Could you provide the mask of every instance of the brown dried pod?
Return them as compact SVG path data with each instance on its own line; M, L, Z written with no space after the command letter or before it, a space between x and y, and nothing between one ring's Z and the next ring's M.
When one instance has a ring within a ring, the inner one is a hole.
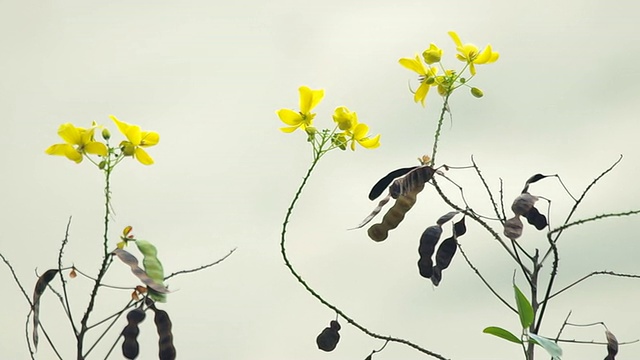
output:
M504 225L504 235L510 239L515 240L521 236L523 228L523 224L518 215L517 215L512 218L507 220Z
M465 234L466 232L465 218L464 216L461 220L454 224L453 231L454 237L459 237Z
M438 242L443 230L439 225L432 225L425 230L421 236L420 241L418 252L421 257L426 257L431 258L434 252L437 242Z
M430 278L433 274L433 263L431 257L420 257L420 258L417 263L420 275L425 278Z
M615 356L617 355L618 351L618 342L614 334L607 330L606 329L605 333L607 340L607 351L608 353L604 360L615 360Z
M457 211L452 211L440 217L436 222L437 224L441 226L452 219L452 218L460 212Z
M370 192L368 196L371 201L379 197L384 191L391 183L395 179L399 177L404 175L410 171L416 168L418 166L412 166L414 167L403 168L395 170L391 172L379 180L373 187Z
M154 318L154 322L156 326L159 337L159 360L174 360L176 357L176 350L173 343L172 324L167 312L163 310L161 310L154 308L155 313Z
M434 286L438 286L442 279L442 271L438 266L434 266L433 269L433 273L430 279L431 279L432 282Z
M523 193L517 197L514 201L511 207L512 211L517 215L523 216L532 208L534 204L539 198L528 193Z
M421 191L425 183L431 179L435 171L434 169L429 166L425 165L416 168L410 171L404 176L393 181L393 182L389 187L389 192L394 199L401 195L409 193L415 193L418 188L418 192Z
M37 350L38 342L39 311L40 299L42 295L46 289L48 284L52 281L58 272L58 269L48 269L45 273L41 275L36 283L34 290L32 300L33 308L33 338L34 346Z
M371 239L378 242L385 240L388 236L388 231L396 228L404 218L406 213L410 210L415 203L417 194L421 191L425 184L421 184L414 192L403 194L397 197L395 203L387 212L380 223L372 225L368 230L368 234Z
M338 322L334 320L330 322L330 326L325 328L316 338L316 342L319 349L328 352L332 351L336 348L338 341L339 343L340 336L338 332L340 330L340 326Z
M135 359L139 354L139 345L137 339L138 334L139 336L139 324L144 320L146 315L144 310L140 308L136 308L127 313L127 319L128 323L122 331L122 335L124 339L122 347L123 356L127 359Z
M457 239L451 237L444 240L439 246L435 256L436 263L436 267L442 270L446 269L450 265L451 261L457 250Z
M541 214L535 207L533 207L524 215L527 219L528 223L535 226L537 230L542 230L547 227L548 223L545 215Z

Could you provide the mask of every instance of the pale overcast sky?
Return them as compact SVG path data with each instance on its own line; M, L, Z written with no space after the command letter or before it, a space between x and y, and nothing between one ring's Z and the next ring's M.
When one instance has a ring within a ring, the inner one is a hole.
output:
M289 255L296 268L319 293L374 332L404 338L452 359L515 359L522 355L518 346L481 333L484 326L497 325L516 331L520 321L491 295L458 254L437 289L418 275L416 264L420 232L449 210L429 186L419 195L417 204L384 244L368 240L365 229L350 232L376 205L366 198L371 185L390 170L416 164L416 157L429 153L441 99L433 92L425 109L413 103L407 84L417 85L415 75L398 64L398 59L422 52L432 41L445 49L445 64L458 67L448 30L456 30L463 40L481 46L490 42L501 58L494 64L480 66L474 82L486 95L479 100L462 91L451 98L453 121L445 123L437 162L462 167L473 155L495 191L502 177L509 204L532 173L558 174L576 194L623 153L625 159L587 198L577 217L640 208L639 91L639 4L635 1L302 1L29 1L0 1L1 142L0 252L10 260L30 294L37 278L33 274L57 266L57 253L69 216L73 217L64 261L94 275L100 262L103 201L102 175L86 161L79 165L43 153L50 144L61 142L55 131L62 122L88 127L94 119L119 135L107 115L159 132L160 144L148 150L157 163L147 168L130 159L113 174L113 244L124 226L132 224L136 235L157 245L166 273L202 265L238 248L228 260L204 272L172 279L168 302L160 307L170 312L179 359L363 359L382 344L342 322L341 340L333 354L317 350L314 339L336 315L305 292L284 267L279 251L279 233L285 210L309 163L311 153L302 133L282 134L276 109L297 107L299 85L325 89L326 97L317 108L316 126L332 126L331 115L335 106L346 105L382 137L380 149L329 153L320 164L303 195L288 232ZM541 333L553 337L570 309L575 323L604 321L621 342L638 339L640 281L597 277L554 299ZM639 274L638 217L604 221L567 232L558 247L561 253L559 288L596 269ZM0 358L29 358L23 332L29 307L3 264L0 271L4 310L0 314ZM467 253L503 296L511 300L511 279L515 267L486 232L472 224L461 241ZM74 340L54 293L47 292L42 301L42 320L67 359L74 358ZM531 190L552 200L551 223L559 225L572 203L556 181L546 180ZM464 185L473 207L490 214L485 194L471 170L449 174ZM141 327L141 359L153 359L156 353L156 332L149 317ZM604 347L563 345L567 359L602 359L606 354ZM77 319L85 309L90 283L80 277L70 282ZM98 313L105 314L126 302L130 293L102 289ZM422 359L427 357L402 345L391 344L373 359ZM604 341L602 328L566 329L565 338ZM124 265L114 264L107 282L116 285L137 284ZM545 246L541 234L528 227L520 241L530 249ZM620 359L640 358L640 345L621 346ZM41 339L38 359L54 359L48 345Z

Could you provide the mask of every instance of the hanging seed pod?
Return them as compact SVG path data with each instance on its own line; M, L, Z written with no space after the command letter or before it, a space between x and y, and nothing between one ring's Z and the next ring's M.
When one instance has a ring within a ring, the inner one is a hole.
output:
M542 214L534 207L532 207L525 215L527 219L528 223L535 226L537 230L543 230L548 225L546 217Z
M433 263L431 257L420 257L417 263L420 275L425 278L431 278L433 274Z
M523 224L518 215L517 215L512 218L507 220L504 225L504 235L510 239L515 240L521 236L523 228Z
M534 204L538 199L538 198L528 193L523 193L517 197L514 201L511 207L512 211L517 215L523 216L532 208Z
M466 232L465 218L464 216L461 220L454 224L453 230L454 236L456 238L461 236L465 234Z
M335 349L340 338L339 331L341 327L337 321L334 320L330 322L330 326L326 328L320 333L316 339L316 342L319 349L324 351L329 352Z
M418 166L412 166L414 167L403 168L395 170L391 172L379 180L373 187L370 192L368 196L371 201L379 197L384 191L391 183L395 179L404 175Z
M403 177L396 179L389 187L389 192L394 199L401 195L409 193L413 193L419 188L418 192L421 191L425 183L431 179L435 171L434 169L426 165L415 168L410 171Z
M176 350L173 343L172 324L167 312L163 310L161 310L154 308L155 313L154 320L157 330L159 337L159 360L174 360L176 357Z
M123 356L127 359L135 359L139 354L139 345L137 339L139 332L139 324L144 320L146 315L144 310L140 308L136 308L127 313L127 319L128 323L122 331L122 335L124 339L122 347Z
M372 225L368 230L368 234L371 239L378 242L385 240L388 236L388 231L396 228L404 218L406 213L412 208L416 201L417 194L424 188L424 184L420 185L412 192L404 194L397 197L395 203L387 212L380 223Z
M607 340L607 353L608 353L604 360L615 360L615 356L617 355L618 351L618 342L614 334L606 330L605 332Z
M433 268L433 273L430 279L431 279L432 282L434 286L438 286L442 279L442 271L439 267L435 266Z
M46 289L48 285L54 278L58 272L58 269L48 269L45 273L41 275L36 283L33 294L33 309L33 338L34 346L37 350L38 342L39 311L40 298Z
M457 241L453 236L444 240L439 246L435 256L436 262L436 267L442 270L446 269L450 265L451 261L457 250Z
M418 251L421 257L426 257L431 258L434 252L437 243L442 233L442 227L437 225L433 225L428 227L422 234L420 239L420 243Z
M436 224L441 226L452 219L452 218L460 212L457 211L452 211L440 217L436 222Z

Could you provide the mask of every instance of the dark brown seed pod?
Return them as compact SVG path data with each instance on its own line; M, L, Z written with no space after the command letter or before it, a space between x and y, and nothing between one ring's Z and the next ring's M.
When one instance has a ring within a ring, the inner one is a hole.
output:
M395 170L391 172L379 180L373 187L370 192L368 196L371 201L379 197L384 191L391 183L395 179L399 177L404 175L410 171L416 168L418 166L412 166L414 167L403 168Z
M454 224L453 230L454 236L456 238L461 236L465 234L466 232L465 218L464 216L461 220Z
M517 197L514 201L511 207L512 211L517 215L523 216L532 208L534 204L538 199L538 198L528 193L523 193Z
M528 223L535 226L537 230L543 230L548 225L547 221L546 216L542 214L534 207L533 207L524 215L527 219Z
M450 265L451 261L457 250L457 239L451 237L444 240L439 246L435 256L436 262L436 267L442 270L446 269Z
M433 274L430 278L434 286L438 286L442 279L442 268L441 270L438 266L434 266L433 269Z
M512 218L507 220L504 225L504 235L510 239L515 240L521 236L523 228L523 224L518 215L517 215Z
M397 197L395 203L387 212L384 216L381 223L372 225L368 230L368 234L371 239L378 242L385 240L388 236L388 231L395 229L404 218L406 213L410 210L415 203L417 194L423 189L424 184L420 185L414 192L403 194Z
M341 328L338 322L334 320L330 322L330 327L326 327L316 338L316 342L319 349L328 352L332 351L335 349L340 338L338 331Z
M436 221L437 225L439 225L441 226L452 219L452 218L460 212L456 211L452 211L442 216Z
M159 360L174 360L176 357L176 350L173 343L172 324L167 312L163 310L155 309L155 314L154 319L159 337Z
M433 274L433 263L431 258L429 257L421 257L418 261L417 263L420 275L425 278L430 278Z
M418 251L421 257L426 257L431 258L434 252L437 243L442 233L442 227L437 225L433 225L428 227L422 234L420 239L420 243Z
M617 355L618 351L618 344L619 346L617 339L614 334L607 330L605 332L607 340L607 351L608 353L604 360L615 360L615 356Z
M122 347L123 356L127 359L135 359L139 354L139 345L137 339L138 334L139 336L139 324L144 320L146 316L145 311L140 308L136 308L127 313L127 319L128 323L122 331L122 335L124 339Z
M389 187L389 192L394 199L401 195L409 193L414 193L419 187L421 191L425 183L431 179L435 171L434 169L425 165L416 168L410 171L404 176L393 181L393 182Z

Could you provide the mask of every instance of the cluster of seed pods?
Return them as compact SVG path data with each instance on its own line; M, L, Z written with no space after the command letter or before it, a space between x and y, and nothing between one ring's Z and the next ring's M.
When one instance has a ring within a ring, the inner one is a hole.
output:
M128 323L122 331L122 335L124 339L122 346L122 350L123 356L127 359L134 359L138 357L139 353L139 344L137 340L140 331L139 328L139 324L145 319L146 315L144 310L140 308L136 308L127 313L127 319Z
M364 226L370 221L381 211L383 206L392 199L396 201L384 216L381 222L373 225L368 230L368 234L371 239L378 242L385 240L388 236L389 231L396 228L404 218L406 213L412 208L416 201L417 194L423 190L426 182L430 180L434 174L435 170L428 165L419 166L399 169L392 171L381 179L374 185L369 194L369 199L373 200L379 197L388 187L388 195L382 200L381 200L376 208L357 228Z
M316 341L317 345L319 349L328 352L333 351L336 347L340 337L339 331L341 327L337 320L331 320L329 327L327 327L317 336Z
M540 213L538 209L534 205L539 198L527 192L530 184L538 181L548 176L537 174L527 180L521 194L513 201L511 209L515 215L504 223L504 235L514 241L522 235L523 227L523 223L519 216L524 216L529 224L533 225L538 230L542 230L547 227L548 223L545 215Z
M151 300L147 299L147 303L150 309L154 311L154 320L159 338L159 349L158 356L159 360L174 360L176 357L176 350L173 344L172 324L167 312L163 310L157 309ZM137 340L140 331L139 324L145 319L146 315L145 311L140 306L130 311L127 315L127 319L128 323L122 331L122 335L124 339L122 346L122 350L123 356L127 359L136 359L139 354L139 344Z
M417 263L420 275L431 280L434 286L438 286L442 279L442 271L449 266L457 250L458 245L457 238L465 234L466 232L465 217L453 225L453 235L441 242L436 252L436 246L443 232L442 225L452 219L459 212L451 212L439 218L436 224L428 227L421 236L418 251L420 257ZM435 251L435 264L433 257Z

